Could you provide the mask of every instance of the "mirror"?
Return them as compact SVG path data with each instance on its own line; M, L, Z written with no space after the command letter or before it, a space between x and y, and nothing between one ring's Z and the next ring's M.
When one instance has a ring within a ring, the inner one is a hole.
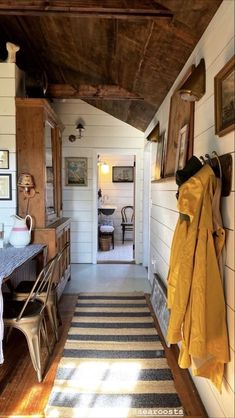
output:
M46 189L45 193L46 199L45 205L46 207L46 216L48 223L52 222L56 218L55 199L55 176L54 155L53 132L53 127L47 121L45 124L45 161L46 165L45 170L45 184Z

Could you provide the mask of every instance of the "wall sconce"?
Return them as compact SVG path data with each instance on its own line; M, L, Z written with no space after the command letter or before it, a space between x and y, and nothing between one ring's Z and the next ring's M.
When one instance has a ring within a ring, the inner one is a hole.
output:
M101 172L104 174L108 174L109 172L109 165L105 162L102 161L100 155L98 155L97 158L97 166L100 167L101 167Z
M29 200L29 199L34 197L36 192L35 189L35 185L34 180L32 175L28 173L21 173L18 180L17 186L22 189L23 192L25 197L27 199L26 215L28 214Z
M109 172L109 165L105 162L101 164L101 172L104 174L108 174Z
M78 131L78 135L77 137L74 135L73 134L69 135L69 138L68 138L70 142L74 142L77 138L80 139L83 137L82 133L83 133L85 129L83 125L80 123L79 122L76 126L76 131Z
M205 91L205 63L204 59L201 59L201 60L197 67L193 70L191 74L179 90L178 89L181 99L183 100L192 102L200 100L203 95L204 95Z

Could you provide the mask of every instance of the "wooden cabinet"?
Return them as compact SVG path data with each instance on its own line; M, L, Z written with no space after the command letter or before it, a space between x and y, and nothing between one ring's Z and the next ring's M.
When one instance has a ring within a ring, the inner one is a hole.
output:
M36 193L30 197L28 201L22 189L18 189L18 215L25 218L27 211L32 216L33 220L32 242L37 243L45 243L48 247L48 259L52 257L63 247L66 242L70 242L70 222L69 218L62 218L61 166L61 145L63 125L49 104L46 99L38 99L16 98L16 138L17 164L18 178L21 173L30 173L34 179ZM66 283L70 275L70 254L68 249L66 256L66 263L62 263L59 270L60 282L58 288L59 295L61 294Z
M49 226L45 228L37 228L32 231L32 239L34 243L39 243L43 242L47 244L48 248L48 259L52 258L56 253L62 249L66 243L70 243L70 218L62 218L57 221ZM70 259L70 245L63 256L65 257L60 260L60 264L57 269L57 275L56 279L59 283L57 290L58 294L58 297L60 297L68 280L69 280L71 272Z
M16 134L17 156L18 175L21 173L29 173L34 177L36 193L34 197L29 200L29 212L33 219L35 228L41 227L45 227L60 218L62 206L61 197L61 134L63 126L53 110L45 99L26 99L16 98ZM18 195L18 203L19 215L23 217L26 215L27 205L27 200L22 190Z

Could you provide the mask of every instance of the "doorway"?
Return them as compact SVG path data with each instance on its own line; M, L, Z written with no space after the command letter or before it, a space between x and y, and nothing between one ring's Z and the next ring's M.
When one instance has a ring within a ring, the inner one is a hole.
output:
M135 156L126 154L110 154L101 152L97 157L97 223L98 227L97 248L97 263L134 263L135 259L134 249L135 235L134 221L135 217ZM124 207L128 207L126 212L128 227L122 226Z

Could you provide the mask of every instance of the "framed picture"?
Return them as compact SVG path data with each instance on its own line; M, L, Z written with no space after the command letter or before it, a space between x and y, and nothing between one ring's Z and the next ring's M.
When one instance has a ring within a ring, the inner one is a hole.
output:
M11 174L0 174L0 200L11 200L12 198L12 185Z
M9 169L9 151L7 150L0 150L0 169Z
M54 179L53 167L51 166L47 166L46 169L46 179L47 183L53 183Z
M65 157L65 185L68 186L87 186L88 184L88 168L87 157Z
M187 125L189 126L188 141L188 151L187 160L191 157L193 153L193 138L194 116L194 110L195 104L192 102L182 100L178 91L192 73L195 67L193 64L188 70L178 86L171 97L170 108L169 120L168 125L168 131L164 167L164 177L169 177L174 176L175 172L175 165L178 146L179 132L182 126Z
M181 128L179 132L177 149L175 165L175 172L184 168L187 159L188 141L189 128L188 123Z
M160 140L160 126L159 121L157 124L150 133L147 137L147 139L148 141L157 142Z
M112 169L112 182L116 183L129 182L133 182L134 180L134 167L132 166L113 166Z
M162 177L163 179L164 172L163 174L164 168L164 152L165 136L165 132L163 132L159 137L159 141L157 145L156 161L155 174L155 180L160 180Z
M228 62L214 78L215 96L215 133L219 136L223 136L229 132L235 129L235 56L233 56Z
M151 181L155 181L156 177L156 159L158 143L154 142L151 141Z
M164 338L166 343L168 347L170 346L168 343L166 338L167 334L168 325L170 316L170 313L167 307L167 292L166 287L162 280L158 274L154 273L153 290L152 289L151 301L154 311L158 319L159 325Z

